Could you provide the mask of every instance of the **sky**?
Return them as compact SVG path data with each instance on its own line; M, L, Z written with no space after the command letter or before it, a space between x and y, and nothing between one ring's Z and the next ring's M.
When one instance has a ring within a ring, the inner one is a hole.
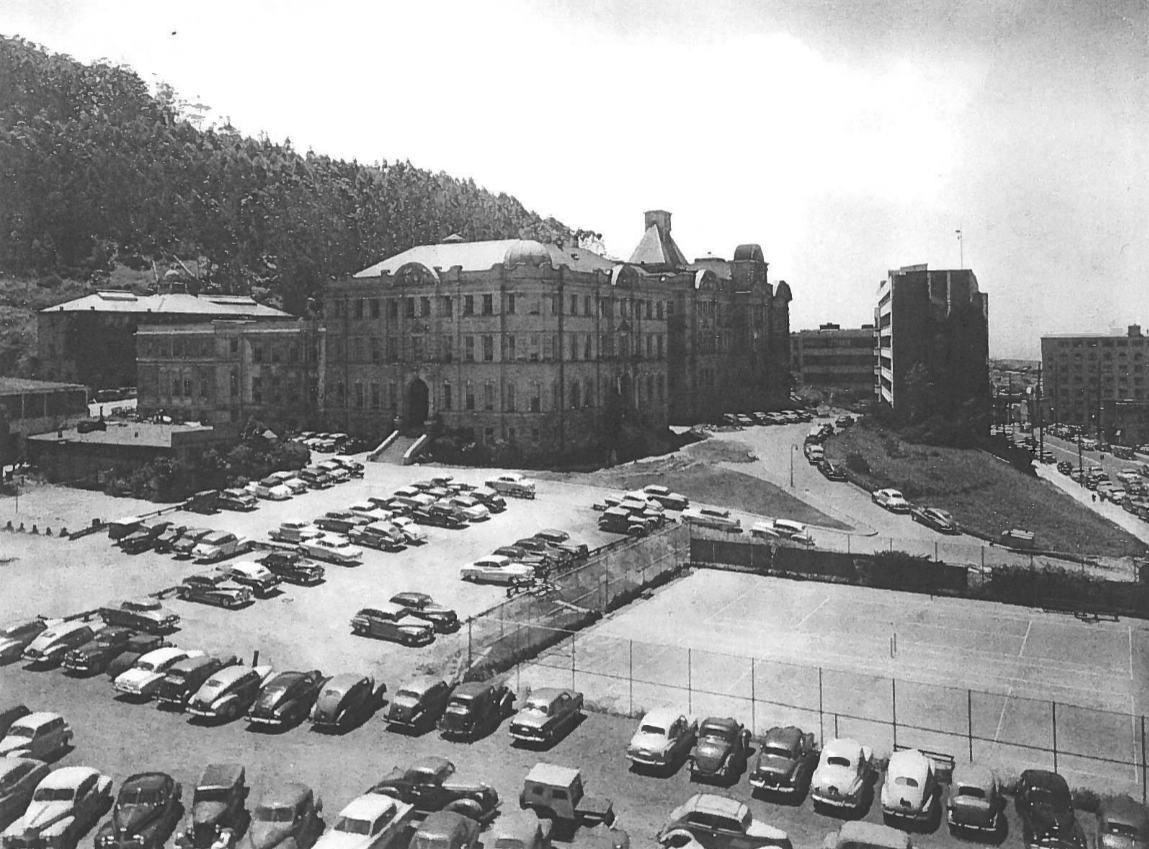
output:
M0 0L0 30L87 62L99 59L129 65L150 85L161 80L244 132L361 163L404 160L517 196L529 209L602 234L609 253L626 260L640 239L645 209L671 210L674 238L688 257L731 256L738 243L761 244L774 282L785 279L792 289L791 330L872 322L879 281L893 268L925 262L932 268L972 268L989 299L991 357L1037 358L1042 333L1105 332L1149 319L1149 4L1136 0L425 0L419 2L76 0Z

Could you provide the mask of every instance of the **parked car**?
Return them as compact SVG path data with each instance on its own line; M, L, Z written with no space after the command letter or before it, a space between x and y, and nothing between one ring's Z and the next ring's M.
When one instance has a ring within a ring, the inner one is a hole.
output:
M30 797L26 810L5 829L1 838L5 849L31 849L35 847L74 847L82 836L94 825L110 803L112 779L92 768L81 766L64 767L49 773L44 764L32 766L29 761L15 761L16 768L24 773L20 778L21 794ZM25 792L29 778L39 775L40 779L32 792Z
M250 492L237 488L222 490L217 501L217 506L221 509L242 512L248 512L256 510L259 506L257 497Z
M292 543L299 543L307 539L318 536L322 533L314 524L308 522L294 521L288 521L280 524L278 528L271 531L269 535L273 541Z
M110 626L120 626L153 634L168 634L177 629L180 621L180 615L163 606L159 600L148 597L120 601L100 608L98 612L103 622Z
M1073 470L1073 464L1068 461L1061 461L1056 464L1056 468L1058 472L1064 475L1069 475Z
M804 446L804 452L807 460L810 465L817 466L825 460L824 449L819 443L806 443Z
M626 754L633 768L662 769L674 769L689 756L697 738L698 720L669 708L659 708L647 712L640 722L637 730L627 746Z
M175 845L181 849L231 849L249 825L250 817L246 803L249 790L244 766L233 763L215 763L206 767L193 792L191 811L175 837Z
M947 820L950 831L957 833L968 832L996 835L1000 833L1004 825L1004 798L996 775L991 768L972 763L955 764L947 804Z
M794 726L776 726L768 730L759 748L754 768L750 776L750 783L755 792L791 797L801 800L808 792L812 774L817 764L820 754L813 734Z
M414 810L412 806L391 798L368 793L353 800L341 810L329 831L318 839L315 845L318 849L386 849L393 846L406 848L406 840L413 825Z
M495 556L489 556L480 558L463 567L460 571L461 580L477 583L512 584L525 583L531 580L535 575L535 570L526 564L510 561L507 557Z
M328 678L319 670L291 671L280 673L267 682L255 703L248 709L248 718L254 724L275 727L290 727L296 725L309 715Z
M545 528L533 534L533 539L540 540L547 545L549 549L557 551L560 560L567 563L584 560L589 556L589 547L584 543L575 542L567 531L553 528Z
M823 748L819 764L812 775L810 791L815 809L831 808L840 810L863 811L868 803L871 786L875 773L871 749L850 738L837 738L828 742Z
M356 545L369 547L374 549L393 552L403 550L407 545L407 539L399 528L388 521L375 521L367 525L358 527L351 532L349 540Z
M119 540L117 544L124 553L137 554L152 548L157 538L174 523L168 521L143 523L134 531Z
M318 467L308 466L298 472L298 477L307 483L308 486L313 489L326 489L332 487L336 482L328 473Z
M372 676L355 673L344 673L333 677L325 683L310 713L312 728L342 730L363 722L375 712L382 703L386 690L386 684L376 685Z
M253 808L251 821L247 832L238 844L238 849L272 849L282 846L292 849L310 849L324 831L325 826L322 816L323 803L306 784L293 782L286 782L266 788Z
M237 665L223 668L214 673L188 701L187 712L194 717L227 722L244 715L257 699L266 680L272 676L271 666L248 667Z
M907 833L888 826L862 821L852 821L843 823L840 829L827 835L823 843L823 849L913 849L911 838Z
M25 648L49 626L48 620L38 617L29 620L12 623L0 629L0 663L9 662L19 659Z
M521 498L534 499L536 494L536 485L534 481L516 473L507 473L485 480L485 486L499 494Z
M426 531L422 530L413 520L408 517L400 516L393 516L391 520L391 524L398 528L405 538L408 544L416 545L420 545L426 542L428 538Z
M550 745L579 724L583 715L584 697L581 692L563 688L541 688L532 691L521 708L514 716L509 725L510 737L519 742Z
M225 667L236 665L240 662L234 654L218 656L200 655L188 657L171 665L154 692L158 704L183 710L189 700L213 674Z
M451 686L441 679L430 677L418 677L407 682L398 688L388 705L386 719L389 727L401 727L417 732L425 731L435 727L446 708L452 690Z
M461 512L468 522L477 522L489 520L491 515L489 508L478 499L468 494L460 494L449 497L447 504L451 507Z
M506 509L506 502L502 495L501 495L493 489L484 486L470 491L469 494L487 507L491 513L503 513Z
M173 549L174 544L190 529L185 525L168 525L154 540L151 549L157 553L170 553Z
M199 491L194 494L184 503L183 508L185 510L202 514L211 514L217 512L218 508L219 491L214 489Z
M407 608L411 615L431 622L436 632L451 633L458 630L461 624L456 611L435 603L432 597L425 593L409 591L399 593L391 597L390 602Z
M483 782L463 782L451 781L457 770L452 762L442 757L423 757L407 767L397 766L370 789L369 793L389 796L413 806L417 813L424 814L445 810L463 814L480 823L488 823L499 814L500 797L493 787Z
M264 565L249 561L242 561L219 568L219 572L225 575L227 579L241 586L248 587L257 598L265 598L277 593L281 582L280 578Z
M335 534L348 534L353 530L369 525L371 521L362 515L348 511L330 511L315 520L314 525L320 530Z
M767 519L753 523L750 532L751 536L758 539L787 541L797 544L808 546L812 546L814 541L805 524L796 521L784 519Z
M747 767L751 742L751 731L732 717L708 717L699 726L693 753L690 760L690 775L692 780L736 782Z
M1025 550L1030 550L1035 548L1036 544L1035 534L1030 531L1015 528L1002 532L1000 539L1002 544L1006 547Z
M478 849L481 825L465 815L449 811L438 811L427 817L416 829L409 843L409 849Z
M0 757L15 758L29 758L42 761L50 760L63 753L70 747L75 733L60 714L37 710L13 721L0 741Z
M259 481L255 487L255 494L258 498L262 498L267 500L282 501L290 499L293 494L292 490L286 486L284 482L275 476L269 476Z
M753 817L748 807L735 799L713 794L696 794L672 811L667 822L657 834L658 843L664 847L681 847L698 845L706 849L746 849L762 847L777 847L781 849L791 849L791 842L786 832Z
M0 739L3 739L7 734L9 728L18 720L30 715L33 711L22 703L12 703L0 708Z
M111 521L108 525L108 537L114 543L130 534L136 530L142 525L144 520L140 517L136 516L127 516Z
M182 788L168 773L149 772L131 775L121 786L110 821L101 826L95 838L96 849L127 849L134 847L160 849L178 822L183 810L181 802Z
M1015 790L1015 805L1022 824L1022 837L1027 847L1055 847L1059 849L1086 849L1086 842L1083 830L1076 819L1067 782L1060 774L1044 770L1031 769L1023 772Z
M107 665L105 671L110 680L114 681L119 675L135 666L136 662L143 656L157 649L174 645L160 634L136 634L130 638L123 651L116 655Z
M407 608L397 604L387 603L372 607L360 609L351 619L351 629L353 634L387 640L411 646L420 646L430 644L434 639L434 625L427 620L413 615Z
M33 759L5 757L0 759L0 830L5 829L25 811L33 799L34 793L40 784L48 775L50 770L47 764Z
M881 794L881 802L883 817L888 824L902 823L930 827L940 815L942 790L935 773L932 761L917 749L895 751L889 758Z
M872 493L872 502L894 513L906 513L910 512L911 506L899 490L889 488L884 489L880 489Z
M133 667L116 678L113 685L117 691L136 698L149 699L154 696L166 674L175 664L187 658L203 656L203 652L198 650L190 651L175 647L164 647L142 656Z
M91 640L66 653L62 662L67 673L79 675L95 674L105 669L116 656L125 650L129 641L137 633L129 629L120 627L106 627L96 632Z
M456 509L441 503L434 502L426 506L415 509L410 513L410 517L417 523L426 525L451 529L460 529L467 526L468 522L464 514Z
M187 527L178 537L172 541L168 547L171 553L177 558L191 557L195 547L203 538L213 531L208 528L197 528ZM157 541L157 546L155 550L160 551L159 542L164 538L163 534Z
M939 508L924 506L918 506L911 509L911 515L914 522L923 524L941 533L958 534L960 530L958 523L949 512Z
M818 465L818 469L821 474L830 481L841 482L848 481L848 474L846 466L842 463L838 461L827 459L823 459Z
M275 575L285 582L303 586L314 586L325 581L325 566L312 562L296 551L273 550L255 561L268 569Z
M689 505L689 500L687 496L672 491L663 485L650 484L643 487L642 491L648 499L653 499L667 509L680 511L686 509Z
M197 562L206 563L220 561L239 554L247 550L248 544L246 540L242 540L233 533L225 531L214 531L203 537L193 549L192 556Z
M61 664L68 652L78 648L93 639L98 628L78 620L59 622L42 631L27 645L20 657L33 668L46 668Z
M252 602L252 593L250 589L235 582L224 572L211 572L187 576L176 588L176 596L185 601L195 602L227 608L239 608Z
M298 550L301 554L321 560L345 566L357 566L361 564L363 557L363 549L353 545L344 537L328 534L322 535L304 540L298 544Z
M451 695L439 724L443 737L450 739L472 740L497 727L502 720L513 713L515 696L507 685L493 680L461 683L455 688Z
M495 849L552 849L551 831L553 826L549 820L541 819L530 811L510 811L501 815L493 825L489 837L492 838L489 843Z
M730 515L730 511L720 508L698 507L691 507L682 511L681 518L684 523L735 533L741 533L741 520Z
M1104 799L1098 813L1095 849L1147 849L1149 845L1149 814L1144 806L1127 795Z

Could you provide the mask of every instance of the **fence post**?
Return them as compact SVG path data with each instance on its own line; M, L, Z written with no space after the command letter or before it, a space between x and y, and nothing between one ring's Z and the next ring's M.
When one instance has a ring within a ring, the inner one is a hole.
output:
M892 554L894 543L894 539L891 537L889 540L889 550Z
M1148 801L1149 790L1147 790L1146 740L1145 723L1145 715L1141 713L1140 720L1141 761L1142 783L1142 789L1143 805Z
M688 688L688 713L692 713L692 649L688 647L687 668Z
M571 638L571 685L572 689L575 689L576 671L576 632L572 631Z
M981 546L980 549L981 567L984 572L985 565L985 546Z
M973 748L972 708L972 690L967 688L967 727L969 751L969 761L972 763L974 759Z
M823 688L823 670L821 666L818 667L818 702L820 743L824 744L825 740L824 727Z
M1052 739L1053 761L1053 771L1057 773L1058 765L1057 736L1057 704L1055 700L1051 702L1052 710Z
M467 668L470 669L472 665L472 629L473 621L468 618L467 627Z
M755 701L756 697L755 692L755 658L751 655L750 662L751 704L751 733L754 734L756 729L756 714L755 709L756 705Z
M839 718L837 712L834 715L834 737L837 738L840 736L839 729Z
M628 652L628 689L629 713L633 714L634 710L633 699L633 639L630 638Z
M846 534L847 548L847 554L852 554L851 547L851 534Z
M934 544L935 552L935 558L934 556L935 563L940 562L939 557L939 544L936 539Z
M896 697L896 678L891 677L891 687L892 703L891 701L892 718L893 751L897 752L897 720Z

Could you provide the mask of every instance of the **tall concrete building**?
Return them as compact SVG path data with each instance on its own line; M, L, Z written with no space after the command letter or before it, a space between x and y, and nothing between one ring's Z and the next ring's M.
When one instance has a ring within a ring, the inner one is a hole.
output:
M912 422L936 416L960 416L978 430L988 429L991 402L988 371L988 296L979 291L977 278L971 270L929 270L924 263L892 270L879 286L875 321L878 333L878 360L873 387L878 400L903 421Z
M864 325L860 328L842 328L837 324L827 323L814 330L803 330L791 334L791 367L804 385L867 392L873 391L876 360L876 334L874 325Z
M1072 334L1042 336L1043 417L1045 421L1078 425L1091 433L1118 444L1137 445L1149 442L1149 390L1146 371L1149 358L1149 338L1143 335L1141 325L1129 325L1126 335L1100 334Z

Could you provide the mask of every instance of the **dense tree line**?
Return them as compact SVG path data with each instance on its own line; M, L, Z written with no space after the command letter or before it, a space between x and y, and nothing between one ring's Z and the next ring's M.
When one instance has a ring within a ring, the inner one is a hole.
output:
M52 274L96 280L117 262L143 268L153 259L205 256L210 261L211 283L227 291L249 291L254 285L271 289L288 309L298 313L326 279L354 272L385 256L456 233L466 239L571 237L570 231L554 219L543 220L506 194L493 194L472 182L415 168L408 162L371 166L293 150L291 144L242 136L230 126L202 130L186 118L170 88L161 87L156 98L133 70L101 61L86 65L18 38L0 38L0 271L18 275Z

